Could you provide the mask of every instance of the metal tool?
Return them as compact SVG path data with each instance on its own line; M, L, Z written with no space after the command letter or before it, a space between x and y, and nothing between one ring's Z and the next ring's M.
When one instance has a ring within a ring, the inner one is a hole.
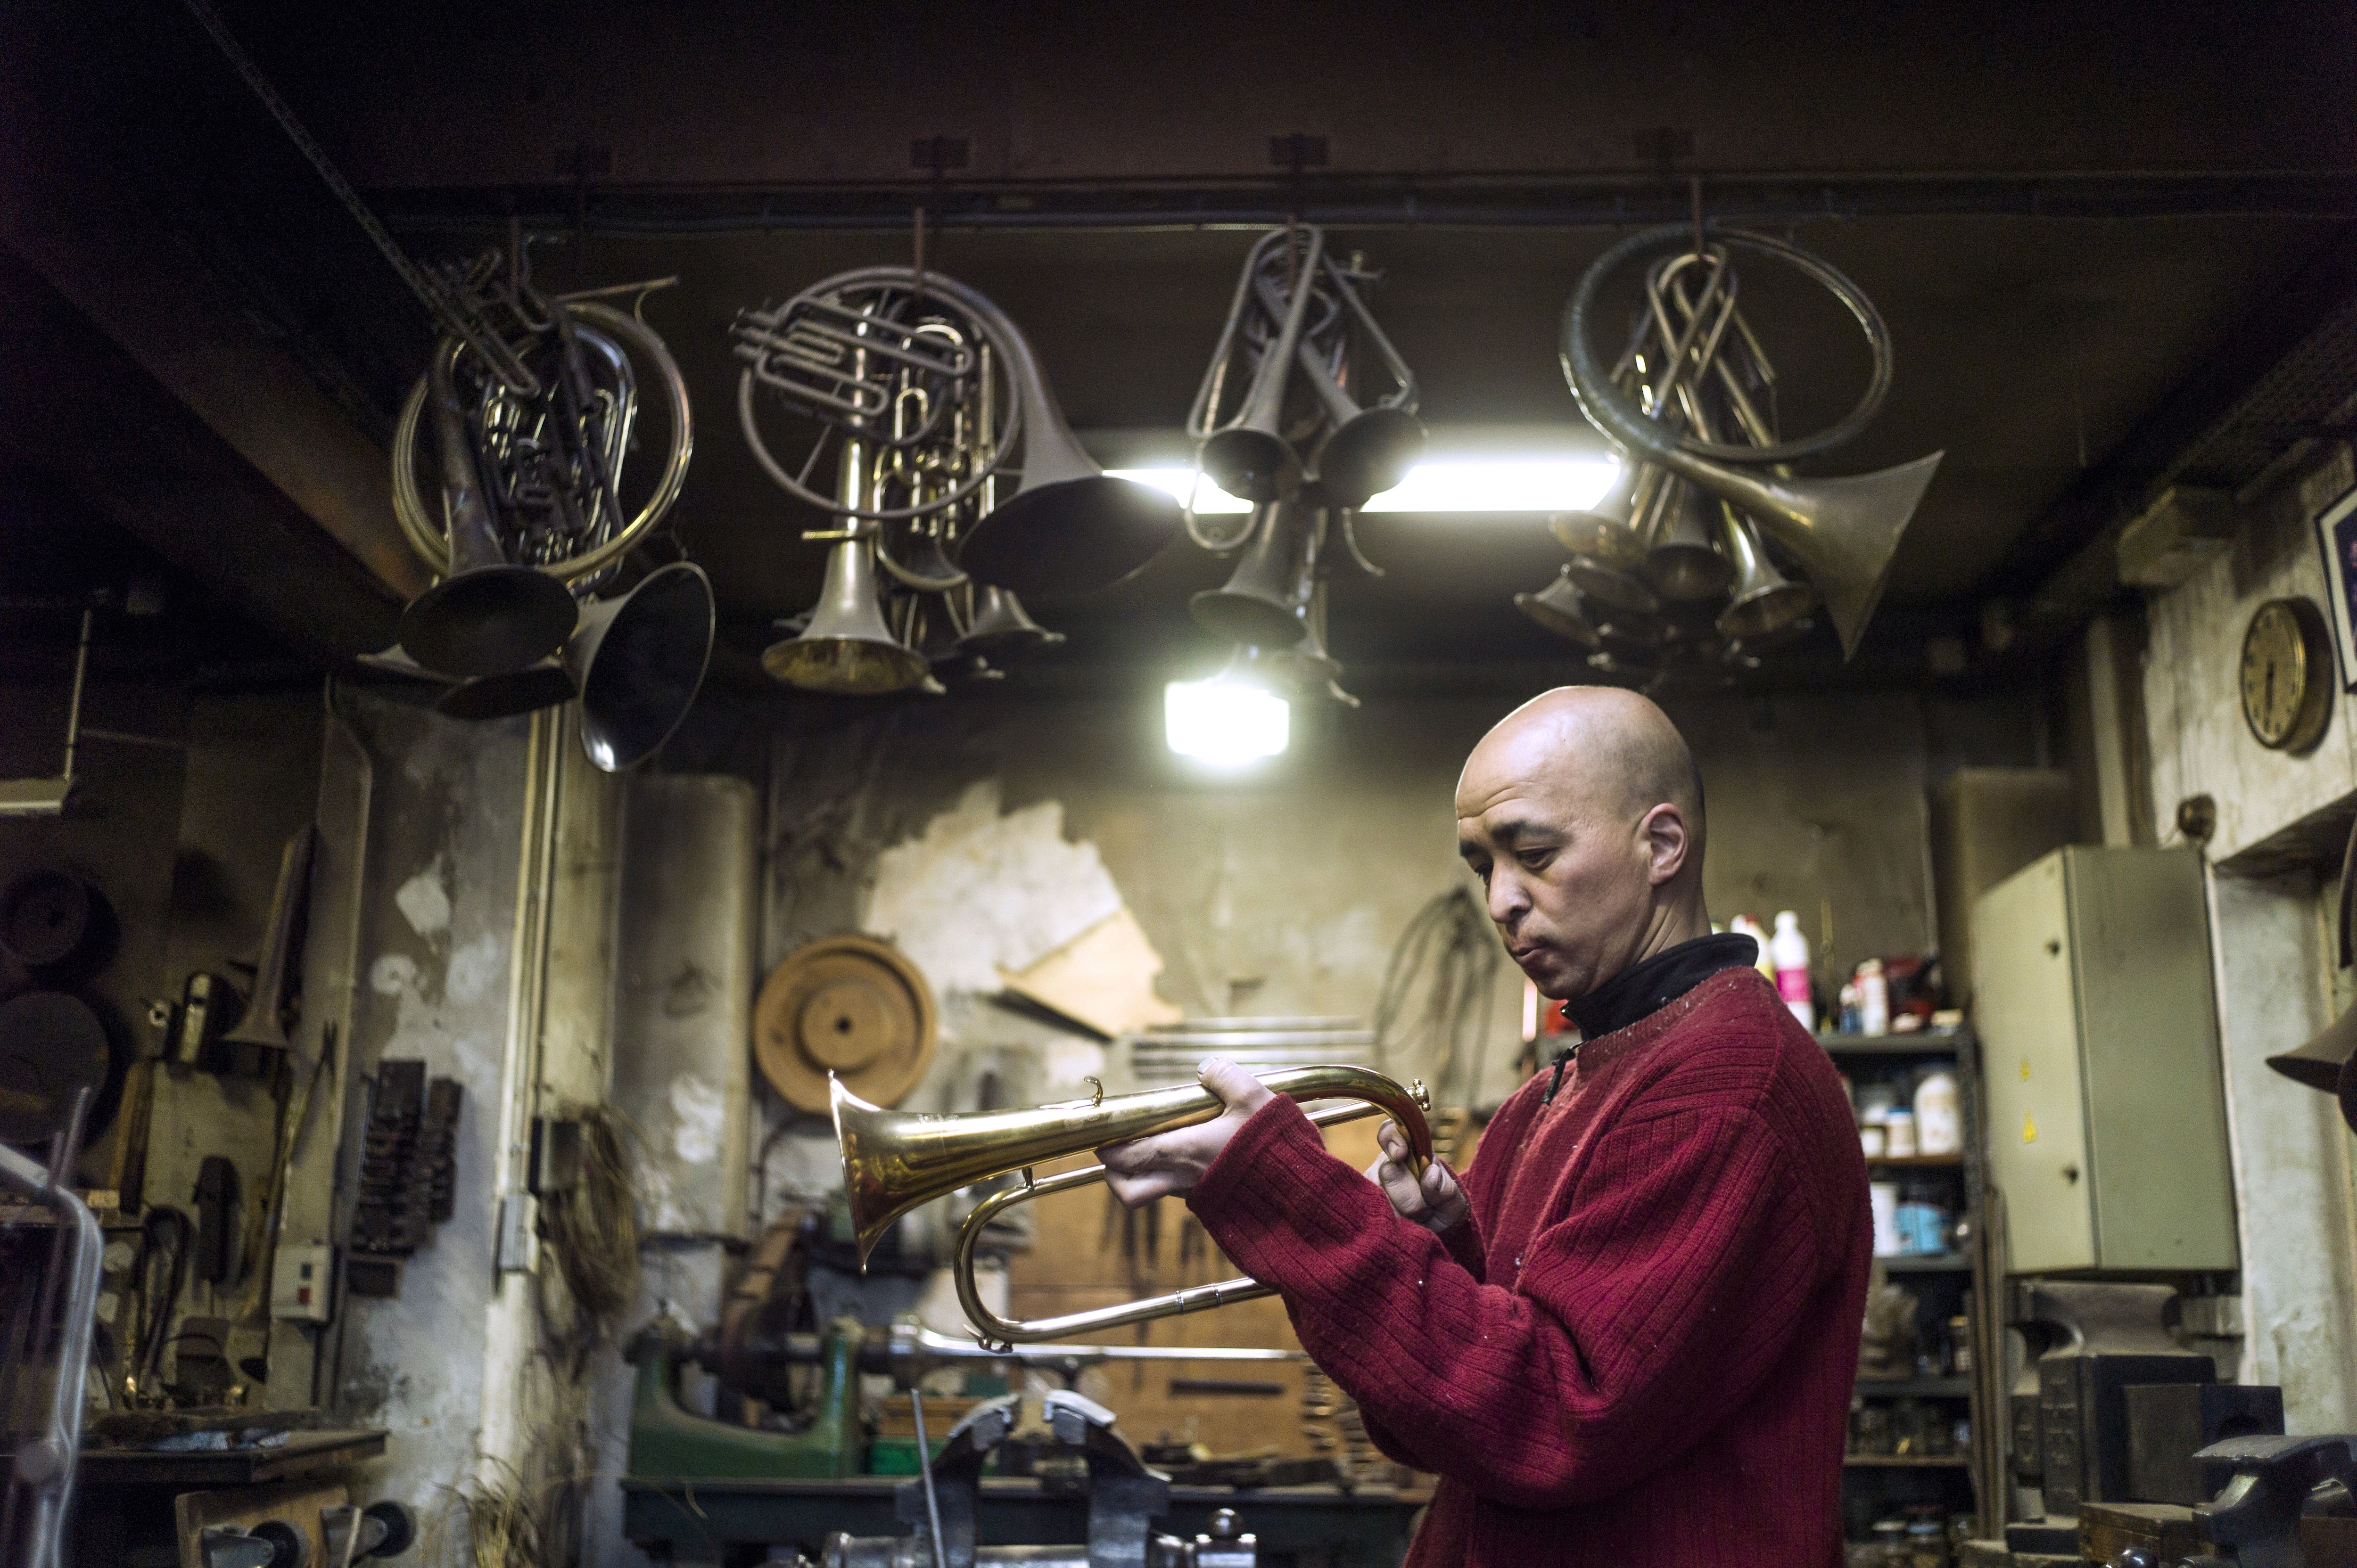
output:
M1085 1467L1089 1504L1086 1541L1067 1546L978 1546L976 1526L982 1469L994 1451L1013 1433L1019 1395L990 1401L958 1423L920 1478L900 1487L896 1510L911 1532L895 1537L856 1537L838 1532L825 1542L820 1568L975 1568L979 1564L1020 1563L1032 1568L1254 1568L1257 1541L1242 1530L1232 1511L1224 1510L1211 1532L1186 1541L1154 1530L1153 1521L1169 1509L1169 1480L1148 1466L1114 1431L1113 1412L1075 1393L1060 1390L1045 1397L1042 1414L1060 1448L1076 1452Z
M1638 467L1659 468L1749 518L1763 534L1800 563L1835 626L1846 658L1853 654L1881 595L1897 545L1941 459L1939 454L1866 476L1813 479L1792 478L1783 465L1833 449L1855 436L1876 416L1891 383L1892 354L1887 328L1865 293L1824 260L1783 241L1721 226L1697 224L1648 229L1614 245L1584 275L1565 309L1561 338L1564 371L1587 416ZM1868 386L1846 417L1810 436L1782 441L1749 394L1772 373L1738 310L1730 253L1739 251L1782 259L1832 293L1863 328L1874 362ZM1591 343L1591 326L1604 282L1632 259L1674 246L1682 249L1649 272L1646 306L1635 337L1616 367L1607 368ZM1640 477L1601 518L1648 538ZM1724 410L1743 440L1717 440L1713 409ZM1702 274L1701 294L1689 293L1687 273ZM1690 502L1667 506L1683 525ZM1758 573L1738 594L1764 585ZM1699 544L1716 549L1715 529Z
M1031 1175L1032 1165L1104 1144L1199 1123L1222 1113L1222 1102L1206 1088L1187 1086L1017 1111L945 1115L897 1113L868 1104L832 1079L832 1104L856 1241L863 1260L897 1219L926 1201L1019 1170L1022 1182L978 1201L960 1231L952 1270L963 1306L987 1345L1010 1346L1192 1312L1274 1294L1273 1288L1241 1278L1120 1305L1027 1323L1001 1318L985 1305L974 1282L974 1251L991 1220L1008 1207L1102 1180L1104 1167L1093 1165L1039 1180ZM1349 1099L1361 1104L1315 1112L1310 1120L1322 1125L1379 1114L1390 1116L1410 1144L1410 1163L1419 1176L1433 1155L1423 1086L1405 1086L1367 1068L1327 1065L1276 1071L1261 1079L1269 1089L1299 1101Z
M309 900L311 873L318 841L317 826L307 822L285 844L271 903L264 936L247 1006L237 1026L221 1038L220 1044L233 1052L231 1069L242 1074L273 1073L291 1046L285 1025L289 984L300 964L299 939Z
M54 1335L54 1360L42 1428L18 1441L5 1500L0 1500L0 1557L27 1568L63 1568L63 1537L73 1499L85 1401L84 1371L90 1363L102 1272L103 1238L90 1207L65 1187L90 1096L84 1090L46 1168L5 1144L0 1144L0 1184L56 1215L56 1236L27 1351L35 1355Z

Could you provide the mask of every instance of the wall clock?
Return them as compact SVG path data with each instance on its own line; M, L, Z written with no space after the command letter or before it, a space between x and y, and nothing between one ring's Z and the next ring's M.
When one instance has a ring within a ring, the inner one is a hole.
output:
M2330 629L2319 608L2307 598L2285 597L2265 603L2252 617L2242 647L2240 682L2243 711L2252 735L2263 746L2298 754L2312 748L2322 736L2330 717L2334 669Z

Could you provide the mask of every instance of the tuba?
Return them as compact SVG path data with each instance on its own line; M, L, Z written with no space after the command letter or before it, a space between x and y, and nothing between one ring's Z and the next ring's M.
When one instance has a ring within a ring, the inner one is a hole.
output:
M1564 371L1587 418L1615 445L1640 476L1659 469L1674 492L1644 542L1682 552L1680 585L1695 586L1694 549L1710 547L1722 560L1721 588L1736 595L1718 628L1728 638L1749 639L1799 621L1806 601L1771 590L1786 583L1757 545L1763 537L1800 565L1837 633L1846 659L1853 655L1881 596L1899 542L1941 459L1941 453L1871 474L1833 478L1795 478L1788 465L1833 449L1859 434L1878 412L1891 383L1893 359L1887 328L1865 293L1825 261L1787 242L1729 228L1672 225L1641 231L1613 245L1584 275L1565 309L1561 338ZM1781 440L1750 394L1773 380L1773 371L1737 307L1733 252L1781 258L1827 290L1857 320L1873 357L1873 372L1857 403L1837 423L1807 437ZM1603 281L1641 254L1674 248L1674 253L1650 267L1640 326L1619 364L1608 370L1590 340ZM1722 504L1723 526L1706 525L1689 497L1694 491ZM1740 440L1720 439L1719 422L1730 422ZM1688 287L1694 273L1702 274L1698 295Z
M1032 1176L1032 1166L1110 1144L1210 1121L1222 1112L1222 1102L1209 1090L1191 1085L1022 1110L946 1115L894 1112L862 1101L830 1074L832 1106L856 1241L863 1261L898 1219L926 1202L975 1184L1020 1172L1020 1184L984 1197L961 1228L953 1269L961 1303L985 1344L1006 1348L1202 1310L1274 1294L1272 1288L1249 1280L1228 1281L1109 1307L1028 1322L1003 1320L984 1305L974 1283L974 1251L989 1222L1011 1206L1102 1180L1104 1167L1090 1166L1044 1178ZM1310 1113L1320 1125L1380 1114L1389 1116L1406 1137L1418 1176L1434 1155L1423 1084L1404 1085L1370 1069L1337 1065L1288 1069L1262 1076L1267 1088L1299 1101L1346 1099L1360 1103Z
M494 251L457 274L451 285L505 328L500 345L533 372L529 394L514 390L487 355L455 335L442 338L397 418L393 443L393 503L406 539L441 580L404 610L401 644L424 669L458 678L511 673L555 651L575 628L577 599L594 593L625 554L644 541L678 497L693 448L692 423L684 381L662 338L636 317L591 297L540 295L518 261L501 281L502 260ZM652 392L664 445L662 465L635 508L625 494L625 465L645 419L641 387ZM429 505L420 476L429 428L439 501Z

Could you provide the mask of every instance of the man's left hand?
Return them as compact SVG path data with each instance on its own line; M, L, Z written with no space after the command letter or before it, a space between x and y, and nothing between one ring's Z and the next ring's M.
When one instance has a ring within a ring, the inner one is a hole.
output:
M1095 1152L1107 1169L1107 1183L1119 1200L1133 1208L1167 1196L1189 1195L1243 1124L1274 1096L1259 1079L1231 1060L1214 1057L1203 1062L1198 1072L1201 1082L1226 1108L1212 1121L1103 1147Z

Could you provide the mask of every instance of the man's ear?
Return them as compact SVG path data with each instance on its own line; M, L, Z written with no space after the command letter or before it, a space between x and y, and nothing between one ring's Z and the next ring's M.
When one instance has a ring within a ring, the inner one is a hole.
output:
M1649 856L1649 882L1657 887L1674 879L1684 867L1691 845L1686 827L1677 805L1666 802L1653 807L1641 821L1641 829Z

